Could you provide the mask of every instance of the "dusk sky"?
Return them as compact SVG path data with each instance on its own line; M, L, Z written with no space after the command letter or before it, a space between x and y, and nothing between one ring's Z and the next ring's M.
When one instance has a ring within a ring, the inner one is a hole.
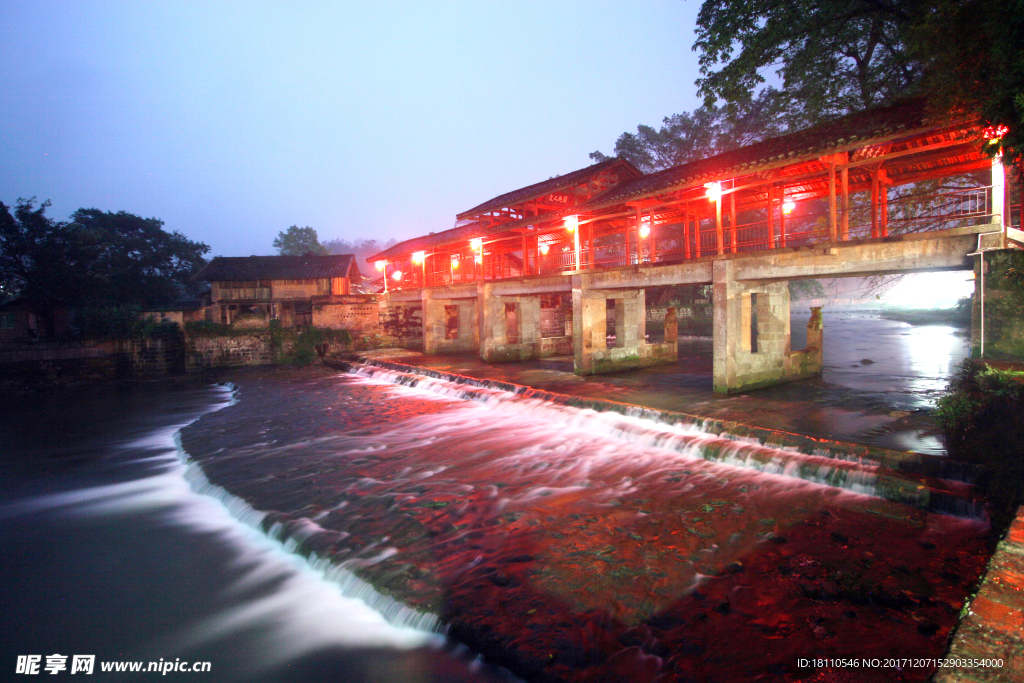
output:
M611 152L618 134L696 107L697 55L691 51L698 1L644 0L637 2L210 2L6 2L0 16L0 157L0 201L10 205L20 196L52 201L48 215L62 220L82 206L164 219L166 228L211 245L213 255L271 254L273 237L292 224L314 226L322 239L406 238L453 227L455 214L499 194L589 165L592 150Z

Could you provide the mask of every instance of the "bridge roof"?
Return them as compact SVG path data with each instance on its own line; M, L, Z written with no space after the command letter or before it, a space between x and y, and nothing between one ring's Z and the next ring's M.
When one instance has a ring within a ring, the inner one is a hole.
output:
M699 187L703 196L703 183L746 176L759 185L775 180L794 183L790 194L808 197L820 194L822 181L827 184L827 168L822 157L849 150L851 166L885 160L890 182L897 184L974 168L984 160L971 136L963 131L975 124L967 121L937 121L930 118L925 99L914 99L899 104L862 111L815 126L644 176L625 160L614 159L506 193L458 215L462 219L473 217L479 219L448 230L407 240L371 257L369 261L394 259L417 251L431 251L440 247L555 222L570 214L588 214L595 220L616 215L612 208L631 204L678 203L682 192ZM587 182L621 163L626 175L619 183L575 205L552 208L535 216L507 209ZM502 216L483 214L506 209ZM863 183L866 171L860 172L857 180Z
M940 125L928 119L926 100L916 99L892 106L861 111L812 127L654 173L624 183L578 207L580 212L631 202L728 177L751 174L767 167L798 164L846 149L859 148Z
M629 176L638 177L642 175L631 163L623 159L613 158L590 166L500 195L464 212L457 214L457 219L465 219L546 196L550 194L571 188L583 183L602 172L615 167L621 167Z

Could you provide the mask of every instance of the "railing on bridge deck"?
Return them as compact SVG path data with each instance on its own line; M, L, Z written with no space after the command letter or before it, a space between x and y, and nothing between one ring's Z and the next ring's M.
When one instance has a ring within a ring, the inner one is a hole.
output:
M837 207L835 240L855 240L978 225L991 222L993 215L991 186L982 186L939 191L922 195L909 192L901 196L888 195L883 214L872 224L870 206L862 199L851 203L845 232L842 226L842 207ZM583 270L653 263L675 263L719 253L718 231L713 217L697 221L657 225L650 237L637 239L637 231L631 231L628 241L622 233L598 237L594 242L581 244L580 261ZM547 254L541 253L535 247L527 250L525 266L521 249L491 251L484 255L484 263L477 263L470 253L458 253L458 258L429 258L421 271L402 284L406 287L435 286L522 277L525 268L526 274L558 274L577 270L574 240L568 234L564 239L547 243ZM832 225L827 198L802 201L796 210L784 216L777 205L769 222L766 208L741 211L733 228L723 216L722 253L749 252L833 241ZM1022 212L1018 196L1018 203L1010 205L1008 224L1020 227Z

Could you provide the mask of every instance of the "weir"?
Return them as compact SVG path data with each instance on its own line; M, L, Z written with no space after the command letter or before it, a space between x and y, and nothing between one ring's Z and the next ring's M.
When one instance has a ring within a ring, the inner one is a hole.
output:
M465 377L460 375L384 361L361 359L353 362L328 362L332 367L361 376L463 400L484 403L497 410L514 413L532 423L539 419L585 428L591 433L608 435L635 445L674 451L688 457L702 459L839 488L873 496L925 510L977 519L987 519L982 501L975 499L964 480L977 480L982 474L974 468L942 458L823 440L674 412L656 410L598 399L588 399L542 391L511 383ZM948 483L954 479L962 481L958 486Z
M821 374L824 336L819 316L811 318L806 349L791 349L788 283L795 280L971 269L977 249L1010 249L1024 233L1011 226L1020 217L1018 192L999 160L990 160L979 152L980 125L974 120L932 121L919 101L867 112L645 176L625 160L613 159L501 195L458 215L456 228L403 242L369 259L380 270L389 310L418 305L422 313L423 347L426 354L477 351L485 362L514 361L572 354L576 374L589 375L677 362L678 354L671 331L658 341L645 330L647 288L682 285L714 285L714 391L732 393ZM934 193L921 182L955 177L961 189ZM564 331L544 317L554 309L565 319ZM978 171L988 171L988 184L978 184Z

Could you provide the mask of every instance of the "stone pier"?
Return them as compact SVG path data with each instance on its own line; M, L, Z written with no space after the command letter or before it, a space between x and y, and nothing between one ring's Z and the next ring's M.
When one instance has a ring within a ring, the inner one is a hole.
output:
M646 342L646 299L644 289L590 289L588 275L573 276L572 300L573 304L573 332L574 372L579 375L599 374L677 362L678 346L674 334L664 342L651 344ZM607 313L610 302L614 307L615 342L613 347L608 346Z
M816 309L808 325L807 349L791 351L790 306L788 282L746 282L736 279L735 260L714 261L713 274L714 321L713 341L714 355L713 376L714 390L718 393L732 393L764 387L821 374L823 337L820 309Z
M469 352L476 350L480 344L477 321L477 301L472 298L440 298L434 290L425 289L421 291L423 317L423 346L425 354Z

